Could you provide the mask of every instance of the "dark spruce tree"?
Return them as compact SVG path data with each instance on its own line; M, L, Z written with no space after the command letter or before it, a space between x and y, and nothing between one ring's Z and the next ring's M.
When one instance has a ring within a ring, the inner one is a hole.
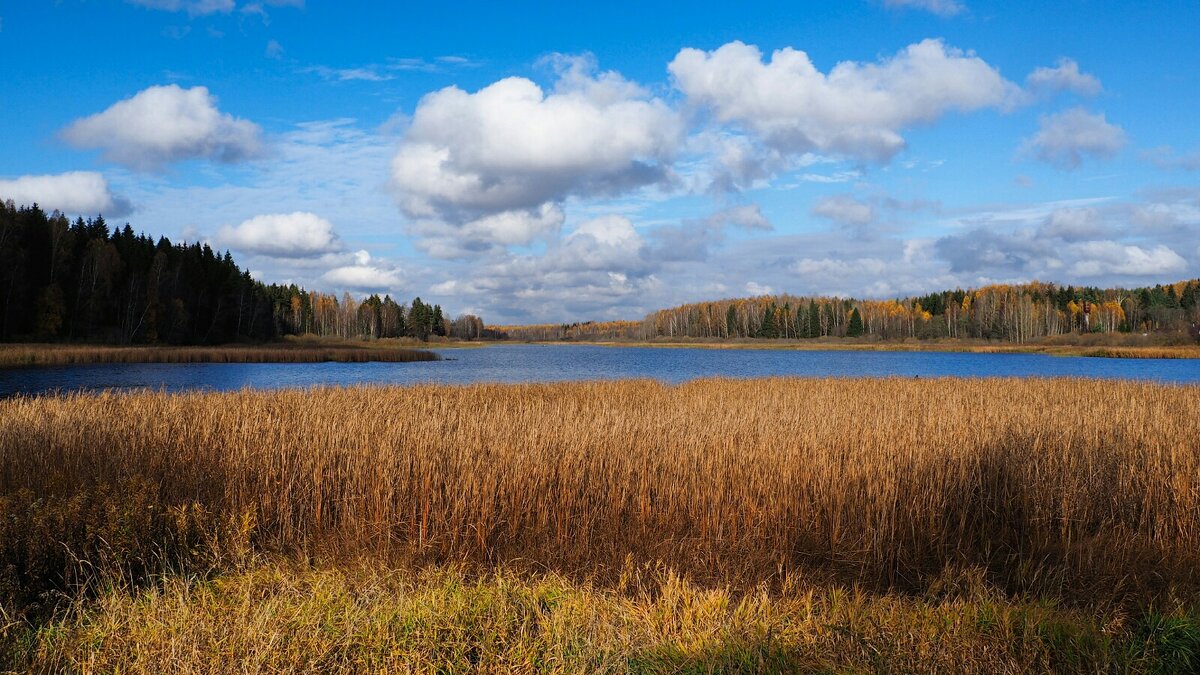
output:
M433 312L431 308L423 303L418 296L412 302L407 322L408 334L411 336L421 340L428 340L431 330Z
M430 320L430 329L433 334L440 336L446 336L445 324L446 324L440 305L434 305Z
M849 319L846 333L847 337L862 337L864 330L863 323L859 312L856 306L853 310Z
M776 311L776 307L774 303L770 303L765 311L757 333L757 337L762 338L773 338L778 337L778 331L775 318Z

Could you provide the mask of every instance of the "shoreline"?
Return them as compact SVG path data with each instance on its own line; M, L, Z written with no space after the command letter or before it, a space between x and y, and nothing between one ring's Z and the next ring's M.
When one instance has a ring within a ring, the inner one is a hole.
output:
M420 362L443 360L433 349L381 345L375 346L344 344L294 343L285 342L258 345L184 346L146 346L68 345L17 343L0 345L0 368L14 368L83 365L153 363L174 364L227 363L314 363Z
M1067 345L1030 343L946 342L868 342L792 340L749 341L657 340L630 341L614 340L570 340L548 341L507 340L495 344L560 345L579 345L624 348L632 347L651 348L682 348L724 350L833 351L904 352L940 352L994 354L1042 354L1063 357L1171 359L1200 359L1200 345L1172 345L1168 346L1148 345Z
M886 342L882 341L861 342L846 339L826 340L747 340L729 341L707 340L520 340L420 342L393 339L362 342L306 338L289 338L282 341L257 345L174 346L19 343L0 344L0 368L147 363L180 364L195 363L325 363L414 362L444 360L435 350L474 349L498 345L583 346L633 348L786 351L940 352L986 354L1040 354L1059 357L1160 359L1200 359L1200 345L1133 345L1014 343L956 340Z

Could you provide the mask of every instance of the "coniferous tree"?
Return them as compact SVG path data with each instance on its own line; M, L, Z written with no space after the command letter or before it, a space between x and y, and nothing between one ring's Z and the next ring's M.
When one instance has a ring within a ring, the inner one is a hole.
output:
M432 333L439 336L446 336L445 321L440 304L435 304L430 319L430 328Z
M757 333L757 337L764 338L772 338L777 337L777 331L775 317L775 305L772 303L768 305L765 311Z
M412 302L408 318L408 327L410 335L424 341L428 339L431 329L432 309L422 302L420 298L416 297Z
M860 314L856 306L852 312L847 327L847 331L846 333L848 337L858 337L862 336L864 331L863 324Z

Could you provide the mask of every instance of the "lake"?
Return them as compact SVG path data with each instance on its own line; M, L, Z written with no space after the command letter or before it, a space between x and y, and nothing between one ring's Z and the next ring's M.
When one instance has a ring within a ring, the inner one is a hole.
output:
M219 364L120 364L27 368L0 370L0 396L56 391L149 388L173 391L300 387L326 385L501 382L538 382L595 379L652 378L667 382L678 382L704 377L804 376L809 377L1064 377L1152 380L1179 383L1200 383L1200 359L1122 359L1059 357L1037 354L993 354L933 352L798 351L783 350L622 347L579 345L497 345L478 348L436 350L447 360L421 363Z

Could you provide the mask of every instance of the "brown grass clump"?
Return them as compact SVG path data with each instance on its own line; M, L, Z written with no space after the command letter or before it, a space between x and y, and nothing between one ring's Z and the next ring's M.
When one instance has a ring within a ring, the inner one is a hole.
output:
M418 349L394 348L379 348L341 344L327 345L297 341L258 346L246 345L233 345L209 347L163 347L30 344L0 345L0 367L130 363L238 363L401 362L432 361L440 359L436 353Z

